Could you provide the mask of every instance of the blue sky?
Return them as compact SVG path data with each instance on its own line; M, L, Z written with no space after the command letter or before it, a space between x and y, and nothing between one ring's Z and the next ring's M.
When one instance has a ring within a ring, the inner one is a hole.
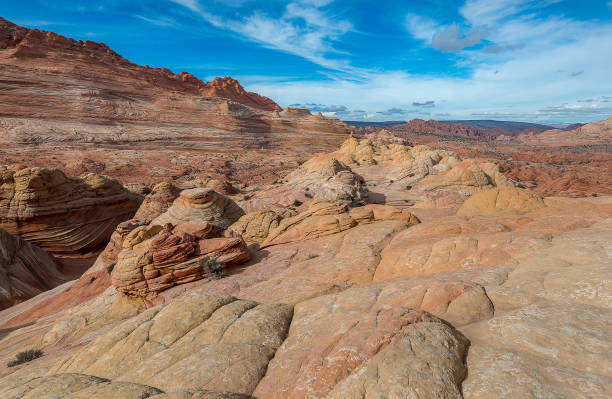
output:
M474 119L521 120L548 123L586 122L603 119L612 114L612 0L423 0L419 1L379 0L292 0L288 1L220 0L30 0L0 4L0 16L27 27L54 31L70 37L104 42L131 61L156 67L167 67L175 72L188 71L204 80L219 76L234 76L248 89L270 97L283 106L299 105L347 120Z

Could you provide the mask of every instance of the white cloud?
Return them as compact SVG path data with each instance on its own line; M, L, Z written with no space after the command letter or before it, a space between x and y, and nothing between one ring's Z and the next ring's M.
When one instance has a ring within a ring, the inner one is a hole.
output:
M332 46L332 42L352 29L352 25L346 20L338 20L330 17L320 9L333 1L331 0L298 0L288 3L283 14L279 17L271 17L259 11L254 11L249 15L240 19L223 17L210 12L196 0L170 0L188 8L205 19L215 27L231 31L250 41L258 43L266 47L282 51L299 56L324 67L339 70L348 70L352 69L346 60L328 57L329 54L338 53Z
M609 78L609 66L612 62L612 26L584 25L580 30L578 40L540 48L527 56L511 57L492 64L479 64L471 76L466 78L448 77L427 77L411 75L401 71L369 72L361 82L342 80L326 82L283 81L271 82L246 81L250 90L255 90L268 96L285 105L297 102L308 103L345 104L349 110L368 110L368 115L377 120L385 120L385 115L375 113L395 108L409 111L403 118L418 117L417 109L410 104L435 101L436 112L447 114L449 119L467 119L493 112L497 118L541 122L572 122L604 119L611 114L612 84ZM576 111L568 107L557 109L552 108L561 104L579 104L582 111ZM587 104L577 102L587 96L595 100ZM567 76L577 71L585 72L573 78Z
M506 18L525 11L543 8L552 4L559 2L563 0L471 0L467 0L465 4L459 9L460 14L473 25L480 25L495 24Z
M406 17L406 27L413 37L431 44L432 39L434 35L442 26L436 21L432 19L414 14L408 14Z

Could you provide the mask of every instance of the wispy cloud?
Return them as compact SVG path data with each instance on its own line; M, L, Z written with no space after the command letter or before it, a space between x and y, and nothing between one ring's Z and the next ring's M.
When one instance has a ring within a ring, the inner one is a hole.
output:
M177 23L173 19L164 17L160 17L154 18L146 17L142 15L135 15L133 16L144 21L157 26L164 27L176 26Z
M323 67L339 70L350 69L349 61L328 56L332 54L340 54L333 46L334 41L352 29L352 25L349 21L332 17L320 9L332 2L328 0L297 0L287 4L282 15L273 17L257 9L250 14L240 18L232 18L215 14L197 0L170 0L186 7L216 27L234 32L244 39L258 43L265 47L286 52L306 59Z

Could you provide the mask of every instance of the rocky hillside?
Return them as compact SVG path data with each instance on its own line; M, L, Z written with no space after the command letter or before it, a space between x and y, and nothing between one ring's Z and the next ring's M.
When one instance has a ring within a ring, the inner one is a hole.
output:
M555 147L570 146L584 146L611 145L612 141L612 116L605 120L589 123L571 130L561 129L550 130L536 135L530 134L519 135L518 140L526 144L533 145L542 145Z
M236 167L252 171L252 161L279 159L295 163L295 159L337 147L349 134L348 126L338 120L310 114L307 110L287 108L283 110L270 99L247 91L233 78L218 78L205 83L186 72L175 74L167 69L136 65L121 57L104 44L87 41L78 41L50 32L25 29L0 18L0 139L4 144L0 152L0 163L18 163L28 160L27 165L70 169L74 163L79 172L102 172L125 183L159 183L172 177L192 174L195 166L221 169L231 159L242 164ZM271 177L263 168L254 175ZM179 160L186 152L191 154L190 161ZM257 151L268 152L265 157Z

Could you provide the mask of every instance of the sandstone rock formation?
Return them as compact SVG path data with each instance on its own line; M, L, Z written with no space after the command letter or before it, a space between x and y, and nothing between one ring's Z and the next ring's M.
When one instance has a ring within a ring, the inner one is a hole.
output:
M342 398L387 397L461 398L460 383L466 372L462 360L468 341L460 334L425 312L405 307L392 307L383 305L384 300L378 303L376 292L367 290L351 289L339 294L329 295L304 302L297 306L288 336L270 363L265 377L255 391L254 396L260 398Z
M120 325L95 341L85 350L66 361L58 363L48 374L81 373L123 382L139 382L166 391L206 389L212 391L251 394L265 373L268 363L287 335L293 312L292 306L277 304L266 305L225 296L215 296L209 295L178 300L168 305L151 309ZM117 367L109 368L107 364L113 364Z
M303 209L314 200L318 200L375 203L404 207L436 201L438 205L455 206L461 203L470 195L482 188L513 187L514 183L504 176L496 165L488 162L478 162L474 160L463 160L457 155L451 152L432 149L424 146L411 147L396 143L386 144L380 141L362 140L351 138L343 143L340 149L334 152L316 156L288 175L281 185L259 193L245 206L260 210L277 204L284 207L292 206Z
M608 398L611 385L612 206L612 197L551 198L524 188L538 184L514 183L491 158L512 175L530 178L548 167L550 179L571 176L553 162L565 150L520 152L515 137L502 142L459 134L462 154L453 150L454 138L443 137L444 150L419 145L440 135L436 132L404 136L417 145L405 146L385 132L383 141L347 139L340 149L329 153L346 131L342 124L292 107L282 110L262 97L252 96L229 78L204 85L192 76L133 66L102 45L69 41L56 35L19 28L0 20L0 66L12 101L4 101L0 136L8 138L0 153L18 148L19 159L27 157L23 147L44 154L63 153L58 159L74 179L48 169L5 168L0 190L0 208L26 210L15 215L36 220L59 213L97 226L111 237L92 268L80 277L0 311L0 397L37 399L45 396L74 398L241 399L266 398L534 398ZM26 280L31 288L45 276L43 253L30 244L0 231L0 261L10 264L6 280L14 287ZM89 205L114 218L119 208L97 200L114 196L116 183L91 172L117 173L132 184L116 193L117 199L147 195L135 217L106 230ZM4 365L28 348L42 349L45 356L11 367ZM610 164L601 156L580 167L594 176ZM565 185L565 193L587 192L590 181ZM44 244L63 235L43 228L37 235ZM43 83L53 90L44 108L37 103ZM326 152L300 165L311 150ZM99 147L67 156L91 142ZM578 163L591 157L586 153L572 160ZM602 173L598 184L605 187L608 177ZM530 173L527 162L539 161Z
M227 229L233 233L240 236L248 243L259 242L263 242L268 236L271 230L275 229L283 219L290 217L295 216L296 212L289 209L281 208L271 208L273 209L245 214Z
M585 125L569 131L557 129L551 130L537 134L525 134L518 137L518 140L524 143L532 145L542 145L554 147L565 146L582 146L608 144L612 138L612 115L606 120L589 123Z
M609 325L612 321L612 303L610 299L610 248L612 219L607 219L588 228L571 231L554 238L547 247L520 263L503 284L486 289L496 309L495 317L487 322L476 324L465 330L472 343L467 360L470 373L463 385L465 398L568 397L605 398L611 386L610 353L612 349Z
M371 205L352 209L350 213L347 205L341 202L313 201L310 205L308 210L296 216L283 219L277 228L271 230L260 248L264 248L269 246L317 238L338 233L356 226L360 224L371 223L375 221L394 220L405 222L408 226L421 222L409 212L382 205Z
M244 215L244 211L232 200L227 197L207 188L194 188L196 189L183 190L167 211L153 220L153 224L163 225L167 223L178 224L182 222L189 221L207 222L222 230L226 229L239 218Z
M0 310L7 308L66 282L69 278L59 271L57 264L50 255L36 246L6 232L0 228Z
M559 196L582 197L594 195L612 194L612 180L607 172L612 165L609 144L609 131L610 119L583 126L579 125L564 129L550 130L524 124L528 130L509 131L505 130L475 127L431 121L413 120L409 124L386 126L382 132L379 126L359 127L362 136L374 139L380 137L384 142L391 143L400 141L429 146L455 152L465 158L476 158L494 162L505 175L521 185L532 189L544 196ZM507 122L492 122L504 126ZM492 121L481 121L487 125ZM495 140L490 139L497 136Z
M224 230L244 214L241 208L232 200L210 189L202 188L184 190L168 209L151 222L134 220L121 225L115 236L116 243L108 246L104 256L117 259L112 272L113 285L121 292L144 297L152 295L178 284L183 284L205 278L213 278L223 273L223 268L243 263L250 259L250 254L242 237L221 237ZM121 249L118 253L115 247L120 241Z
M104 248L117 224L132 217L142 199L131 193L114 180L96 174L85 174L75 179L68 178L60 170L40 168L22 168L14 166L0 166L0 227L12 234L17 235L49 252L61 261L67 262L71 259L91 258ZM66 272L75 273L67 264Z
M313 203L312 211L350 215L358 223L349 229L311 239L278 243L263 248L248 265L228 270L228 276L219 280L200 280L169 288L147 303L163 305L146 310L138 298L127 298L111 288L91 301L38 320L0 338L0 357L8 358L25 345L43 348L49 354L15 370L0 371L1 394L18 389L38 389L39 384L54 393L75 375L84 380L100 378L95 387L108 395L122 395L126 386L136 394L152 388L161 398L226 397L367 397L371 395L472 398L525 396L604 397L608 383L605 371L609 342L605 334L609 248L611 202L604 197L585 200L545 199L545 205L528 211L464 216L429 216L429 221L409 226L409 211L382 205L369 205L345 211L347 204L336 204L342 212L334 213L332 203ZM444 251L434 251L441 264L454 261L457 268L377 278L392 246L395 259L410 260L421 244L464 237L476 237L479 243L460 257L447 258ZM154 241L143 225L123 242ZM509 257L494 255L511 234L518 243L505 250ZM567 384L567 375L580 384Z
M492 189L479 191L464 202L456 214L465 216L484 215L490 215L510 213L526 213L546 206L543 198L533 191L524 189L513 188Z
M133 218L139 220L151 220L164 213L165 213L172 204L176 198L178 198L181 190L172 183L164 182L156 185L152 188L151 192L146 195L142 203Z

